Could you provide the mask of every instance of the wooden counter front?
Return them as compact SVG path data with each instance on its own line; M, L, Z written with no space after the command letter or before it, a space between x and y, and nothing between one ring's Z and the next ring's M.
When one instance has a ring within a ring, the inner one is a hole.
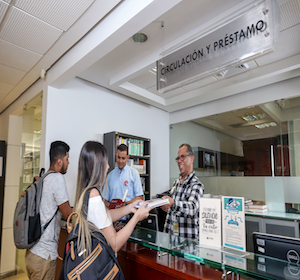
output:
M129 280L159 280L161 279L166 280L191 279L189 280L204 279L222 279L223 272L217 269L214 269L206 265L200 264L199 263L168 254L164 253L161 255L155 250L150 249L131 242L127 242L118 253L118 260L126 279ZM58 250L60 257L63 257L63 252L66 238L68 234L66 230L62 229L60 235ZM57 267L55 280L59 278L62 265L62 261L58 259L57 262ZM227 279L232 279L230 274Z
M139 279L147 280L162 279L166 280L181 279L222 279L222 272L216 269L211 268L192 261L186 260L169 254L165 254L159 257L158 252L154 250L135 244L127 242L118 253L118 260L126 279L135 280L141 280Z

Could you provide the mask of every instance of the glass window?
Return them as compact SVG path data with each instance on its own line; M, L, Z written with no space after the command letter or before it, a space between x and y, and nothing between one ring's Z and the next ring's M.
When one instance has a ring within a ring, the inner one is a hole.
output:
M205 192L214 195L224 195L241 196L254 200L261 200L267 202L269 211L284 211L298 213L300 209L299 205L300 199L300 97L278 100L267 103L240 109L172 125L170 131L170 144L171 184L178 175L178 168L173 159L177 154L179 145L186 142L192 146L195 154L194 167L196 174L205 186Z

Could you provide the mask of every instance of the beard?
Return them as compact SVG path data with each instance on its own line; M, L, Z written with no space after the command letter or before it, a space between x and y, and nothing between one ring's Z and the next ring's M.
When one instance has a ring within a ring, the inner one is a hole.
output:
M61 174L66 174L67 170L67 168L65 168L64 162L63 164L60 171Z

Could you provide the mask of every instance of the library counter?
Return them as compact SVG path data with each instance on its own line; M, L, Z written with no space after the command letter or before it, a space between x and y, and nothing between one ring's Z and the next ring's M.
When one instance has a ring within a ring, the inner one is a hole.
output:
M118 253L118 258L126 279L152 279L157 276L157 279L198 279L228 279L223 276L228 275L229 279L233 279L235 275L237 279L300 279L300 265L293 263L289 263L285 261L251 253L222 249L217 249L200 246L197 241L192 240L176 236L172 236L168 234L143 228L136 228L129 239L129 240Z

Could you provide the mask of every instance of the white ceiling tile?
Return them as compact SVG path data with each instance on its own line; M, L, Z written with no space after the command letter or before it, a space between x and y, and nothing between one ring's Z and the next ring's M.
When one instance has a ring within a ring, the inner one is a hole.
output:
M13 89L14 85L6 83L0 81L0 95L4 95L5 96L7 94Z
M8 3L8 4L12 2L12 0L0 0L0 2L4 2Z
M280 6L281 24L281 30L284 30L300 23L300 1L298 0L291 0L287 2L286 2Z
M20 70L25 71L29 71L41 58L43 56L19 47L11 44L4 41L0 40L0 58L1 64Z
M26 72L15 69L4 65L0 64L0 82L4 82L9 84L16 85L23 77L26 73Z
M300 53L300 24L297 25L281 32L280 33L279 39L275 44L275 50L274 52L261 57L255 60L259 66L261 66L266 65L285 58L293 56Z
M86 10L95 0L53 0L49 1L33 0L16 0L14 3L15 6L32 15L62 30L66 31Z
M3 2L0 2L0 25L6 12L9 6L9 5Z
M2 29L0 33L0 39L7 41L11 43L40 54L44 54L57 40L61 35L62 31L47 24L15 8L13 8L9 17Z

